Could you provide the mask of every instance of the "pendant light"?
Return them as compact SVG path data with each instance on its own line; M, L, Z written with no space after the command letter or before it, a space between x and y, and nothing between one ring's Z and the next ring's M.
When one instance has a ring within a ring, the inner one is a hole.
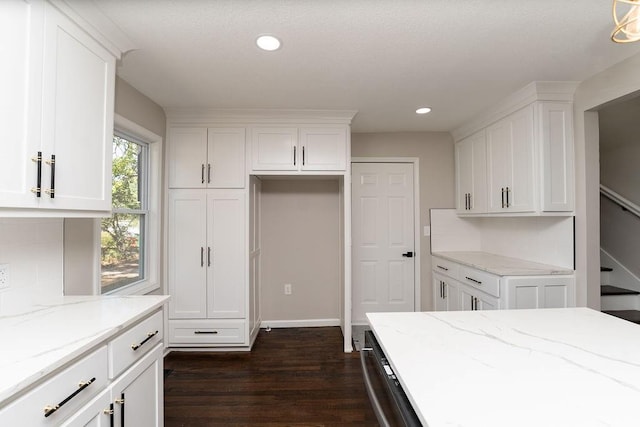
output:
M613 0L612 10L615 27L611 34L612 41L619 43L625 43L634 42L640 40L640 0ZM619 10L626 13L622 14L618 13Z

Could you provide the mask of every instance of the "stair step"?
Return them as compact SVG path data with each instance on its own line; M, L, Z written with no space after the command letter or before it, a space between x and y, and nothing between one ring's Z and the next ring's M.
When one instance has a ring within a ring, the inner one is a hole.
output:
M601 272L609 272L613 271L613 268L609 267L605 267L601 266L600 269Z
M640 294L640 292L609 285L601 285L601 296L610 295L636 295Z
M615 310L613 311L604 311L602 312L625 320L635 323L640 324L640 310Z

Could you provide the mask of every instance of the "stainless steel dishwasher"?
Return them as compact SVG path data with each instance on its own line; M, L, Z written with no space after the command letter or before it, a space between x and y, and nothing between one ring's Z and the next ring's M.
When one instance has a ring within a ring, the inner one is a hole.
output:
M372 331L365 331L365 346L360 350L360 355L366 389L378 421L381 427L406 427L422 426L405 393L402 388Z

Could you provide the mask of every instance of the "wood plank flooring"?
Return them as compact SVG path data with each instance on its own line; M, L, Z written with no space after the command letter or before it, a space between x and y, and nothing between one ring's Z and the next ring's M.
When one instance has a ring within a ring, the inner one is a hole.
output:
M265 427L286 426L377 426L364 386L358 352L347 354L342 351L342 335L339 328L301 328L261 330L251 353L172 352L165 359L165 368L171 370L165 380L165 427L212 426L261 426Z

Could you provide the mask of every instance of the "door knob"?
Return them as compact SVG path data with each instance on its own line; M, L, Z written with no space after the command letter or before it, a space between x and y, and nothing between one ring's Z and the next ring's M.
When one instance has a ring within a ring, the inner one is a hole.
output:
M413 257L414 253L411 251L407 252L402 254L403 257L407 257L409 258Z

